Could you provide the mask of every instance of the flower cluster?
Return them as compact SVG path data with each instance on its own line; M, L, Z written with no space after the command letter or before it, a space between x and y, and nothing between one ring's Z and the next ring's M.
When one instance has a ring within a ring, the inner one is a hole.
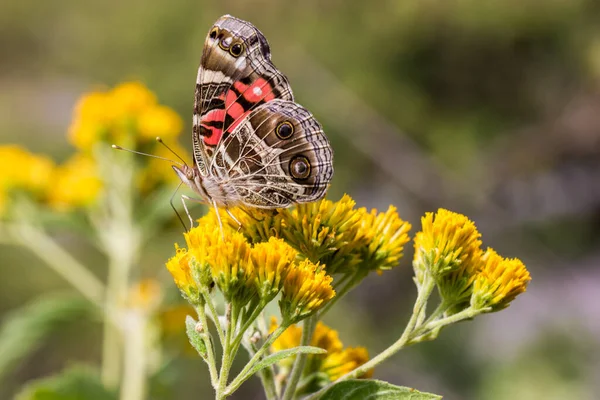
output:
M108 91L94 91L83 96L79 101L76 107L74 117L68 133L70 142L77 148L83 151L91 151L100 143L118 143L128 147L138 147L135 145L152 144L157 136L161 136L165 139L171 140L177 137L182 128L182 122L179 116L171 109L158 103L155 95L139 82L128 82L119 85Z
M194 304L201 319L206 305L212 301L211 288L216 287L225 297L226 309L223 318L214 312L215 306L208 306L213 320L224 327L220 335L225 351L234 354L243 336L248 339L246 345L253 357L240 375L251 369L265 352L270 351L276 363L277 381L294 388L296 394L313 393L342 377L363 378L370 376L375 359L371 362L364 348L344 348L336 332L318 321L311 340L307 343L306 338L315 322L342 296L354 287L370 272L381 273L397 265L409 240L410 224L401 219L395 207L391 206L384 212L355 207L355 202L347 195L337 202L324 200L280 210L260 210L239 207L226 210L212 210L198 221L199 225L185 234L187 249L176 248L176 255L167 262L167 267L184 297ZM482 241L474 223L463 215L440 208L436 213L427 213L422 219L422 229L414 238L414 277L419 293L408 329L392 347L399 349L404 345L434 338L445 325L483 313L500 310L526 289L531 276L518 259L506 260L489 248L485 253L481 250ZM282 322L273 321L268 332L256 319L278 294ZM206 331L202 328L197 335L192 332L190 341L209 365L212 352ZM426 304L435 286L440 293L441 305L427 318ZM303 364L296 354L317 347L327 352L307 355L303 370L295 367ZM228 350L232 335L236 336L233 349ZM232 384L236 388L242 378L236 378ZM304 320L302 328L294 324ZM191 327L198 323L191 319ZM394 352L386 351L386 358Z
M31 196L35 199L41 199L45 198L50 186L54 164L52 160L44 156L32 154L20 146L12 145L2 145L0 148L0 170L3 172L0 175L0 215L5 214L8 210L10 203L11 197L20 193L25 193Z
M132 182L145 194L165 183L175 182L177 178L162 160L138 156L133 163L132 157L121 154L117 157L110 156L110 144L116 143L135 150L143 151L167 158L173 155L163 146L157 146L156 136L163 136L179 154L184 155L185 151L178 147L176 139L182 129L182 121L173 110L157 103L156 96L139 82L122 83L109 91L95 91L84 95L77 104L67 138L79 150L59 166L47 156L36 155L16 145L0 145L0 166L3 172L0 178L0 215L6 215L15 196L25 195L27 199L61 212L93 206L102 195L107 181L112 180L119 170L128 171L130 166L137 166Z
M305 374L308 386L317 386L308 390L309 392L315 389L335 380L365 363L369 360L368 351L363 347L350 347L344 348L343 344L339 338L339 332L318 321L309 345L327 350L325 354L309 355L305 367ZM284 332L271 346L272 352L290 349L300 345L302 333L302 328L296 325L291 325ZM289 372L295 358L287 358L278 363L280 380L284 378ZM276 317L271 318L270 332L274 331L278 325ZM369 370L358 378L368 378L372 375L373 371Z
M248 305L264 307L281 292L280 302L282 313L288 321L298 321L316 312L336 295L331 285L332 279L318 265L307 260L299 261L297 252L282 240L272 237L268 241L252 244L247 241L243 234L228 229L221 234L219 225L210 216L201 219L200 224L185 234L187 249L177 248L176 255L167 262L167 267L185 298L195 304L202 304L214 284L228 301L241 308Z
M395 207L391 206L386 212L381 213L374 209L369 212L366 208L356 208L355 201L345 194L339 201L322 200L307 204L301 204L291 209L265 210L237 207L229 210L241 224L241 228L226 212L220 210L220 218L227 223L229 229L240 230L250 242L255 243L265 241L274 236L283 239L303 256L315 263L321 263L329 275L340 275L364 277L370 271L383 271L397 266L403 254L404 245L409 241L408 233L412 225L400 218ZM216 222L216 213L211 210L206 218Z
M448 313L455 313L469 306L488 311L496 311L505 307L519 294L524 292L531 277L521 261L517 259L508 260L501 257L494 250L489 249L484 253L481 248L480 234L473 222L463 215L440 208L435 214L427 213L422 219L422 230L416 234L414 241L415 253L413 264L417 287L422 288L430 278L437 286Z

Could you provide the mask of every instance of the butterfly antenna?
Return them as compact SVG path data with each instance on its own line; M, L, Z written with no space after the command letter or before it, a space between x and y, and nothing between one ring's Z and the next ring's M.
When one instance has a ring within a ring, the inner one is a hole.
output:
M160 137L156 137L156 141L162 145L166 148L174 155L181 160L184 165L187 165L185 161L182 157L173 150L166 144L163 141Z
M181 163L177 161L163 157L151 154L141 152L129 149L113 144L111 147L116 150L120 150L136 154L150 157L167 161L177 165L182 166L186 165L185 162ZM178 157L181 159L179 156Z
M173 202L175 196L179 190L183 182L180 182L179 184L173 193L169 201L171 207L174 211L179 221L183 227L185 232L189 231L182 218L180 214L177 210Z

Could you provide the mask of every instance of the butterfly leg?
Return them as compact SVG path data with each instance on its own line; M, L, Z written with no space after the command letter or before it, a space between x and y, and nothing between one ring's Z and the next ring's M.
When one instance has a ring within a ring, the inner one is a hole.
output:
M213 207L214 207L217 218L221 232L222 238L224 242L225 240L225 239L222 221L220 216L219 209L216 203L216 201L212 200L211 200Z
M185 195L181 195L181 198L184 209L190 221L190 229L192 229L194 225L194 223L190 213L187 207L185 200L187 200L194 201L195 199L188 197L190 196Z
M240 221L232 214L230 210L226 208L226 211L229 216L238 224L238 231L240 231L242 227L242 225Z

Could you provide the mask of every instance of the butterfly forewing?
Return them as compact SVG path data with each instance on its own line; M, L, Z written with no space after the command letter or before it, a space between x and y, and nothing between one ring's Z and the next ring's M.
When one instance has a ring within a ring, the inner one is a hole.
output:
M277 98L293 100L292 92L287 79L271 62L269 45L262 33L250 23L227 15L219 18L208 33L205 43L197 79L195 95L193 136L195 161L201 173L207 176L209 162L223 139L242 121L254 107Z

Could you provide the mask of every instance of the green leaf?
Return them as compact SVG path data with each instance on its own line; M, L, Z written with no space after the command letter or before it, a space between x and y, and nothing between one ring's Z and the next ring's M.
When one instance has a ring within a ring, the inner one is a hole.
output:
M84 366L76 366L70 368L59 375L34 381L23 388L21 392L16 396L15 400L114 400L118 398L116 394L104 388L98 377L99 374L91 368Z
M442 397L437 395L421 392L411 388L396 386L386 382L377 380L347 380L334 385L323 394L319 399L322 400L426 400L441 399Z
M247 374L248 377L263 369L270 366L275 363L281 360L299 353L310 354L323 354L327 351L319 347L307 346L301 346L290 349L282 350L272 354L266 357L261 360L251 368Z
M92 312L89 302L78 297L54 294L56 295L40 297L20 308L13 310L5 317L0 329L0 381L13 365L36 349L47 335L67 322Z
M205 338L210 341L206 334L201 334L196 330L197 322L192 317L188 315L185 322L186 326L186 332L188 337L191 344L197 351L202 358L207 362L207 350L205 342Z

